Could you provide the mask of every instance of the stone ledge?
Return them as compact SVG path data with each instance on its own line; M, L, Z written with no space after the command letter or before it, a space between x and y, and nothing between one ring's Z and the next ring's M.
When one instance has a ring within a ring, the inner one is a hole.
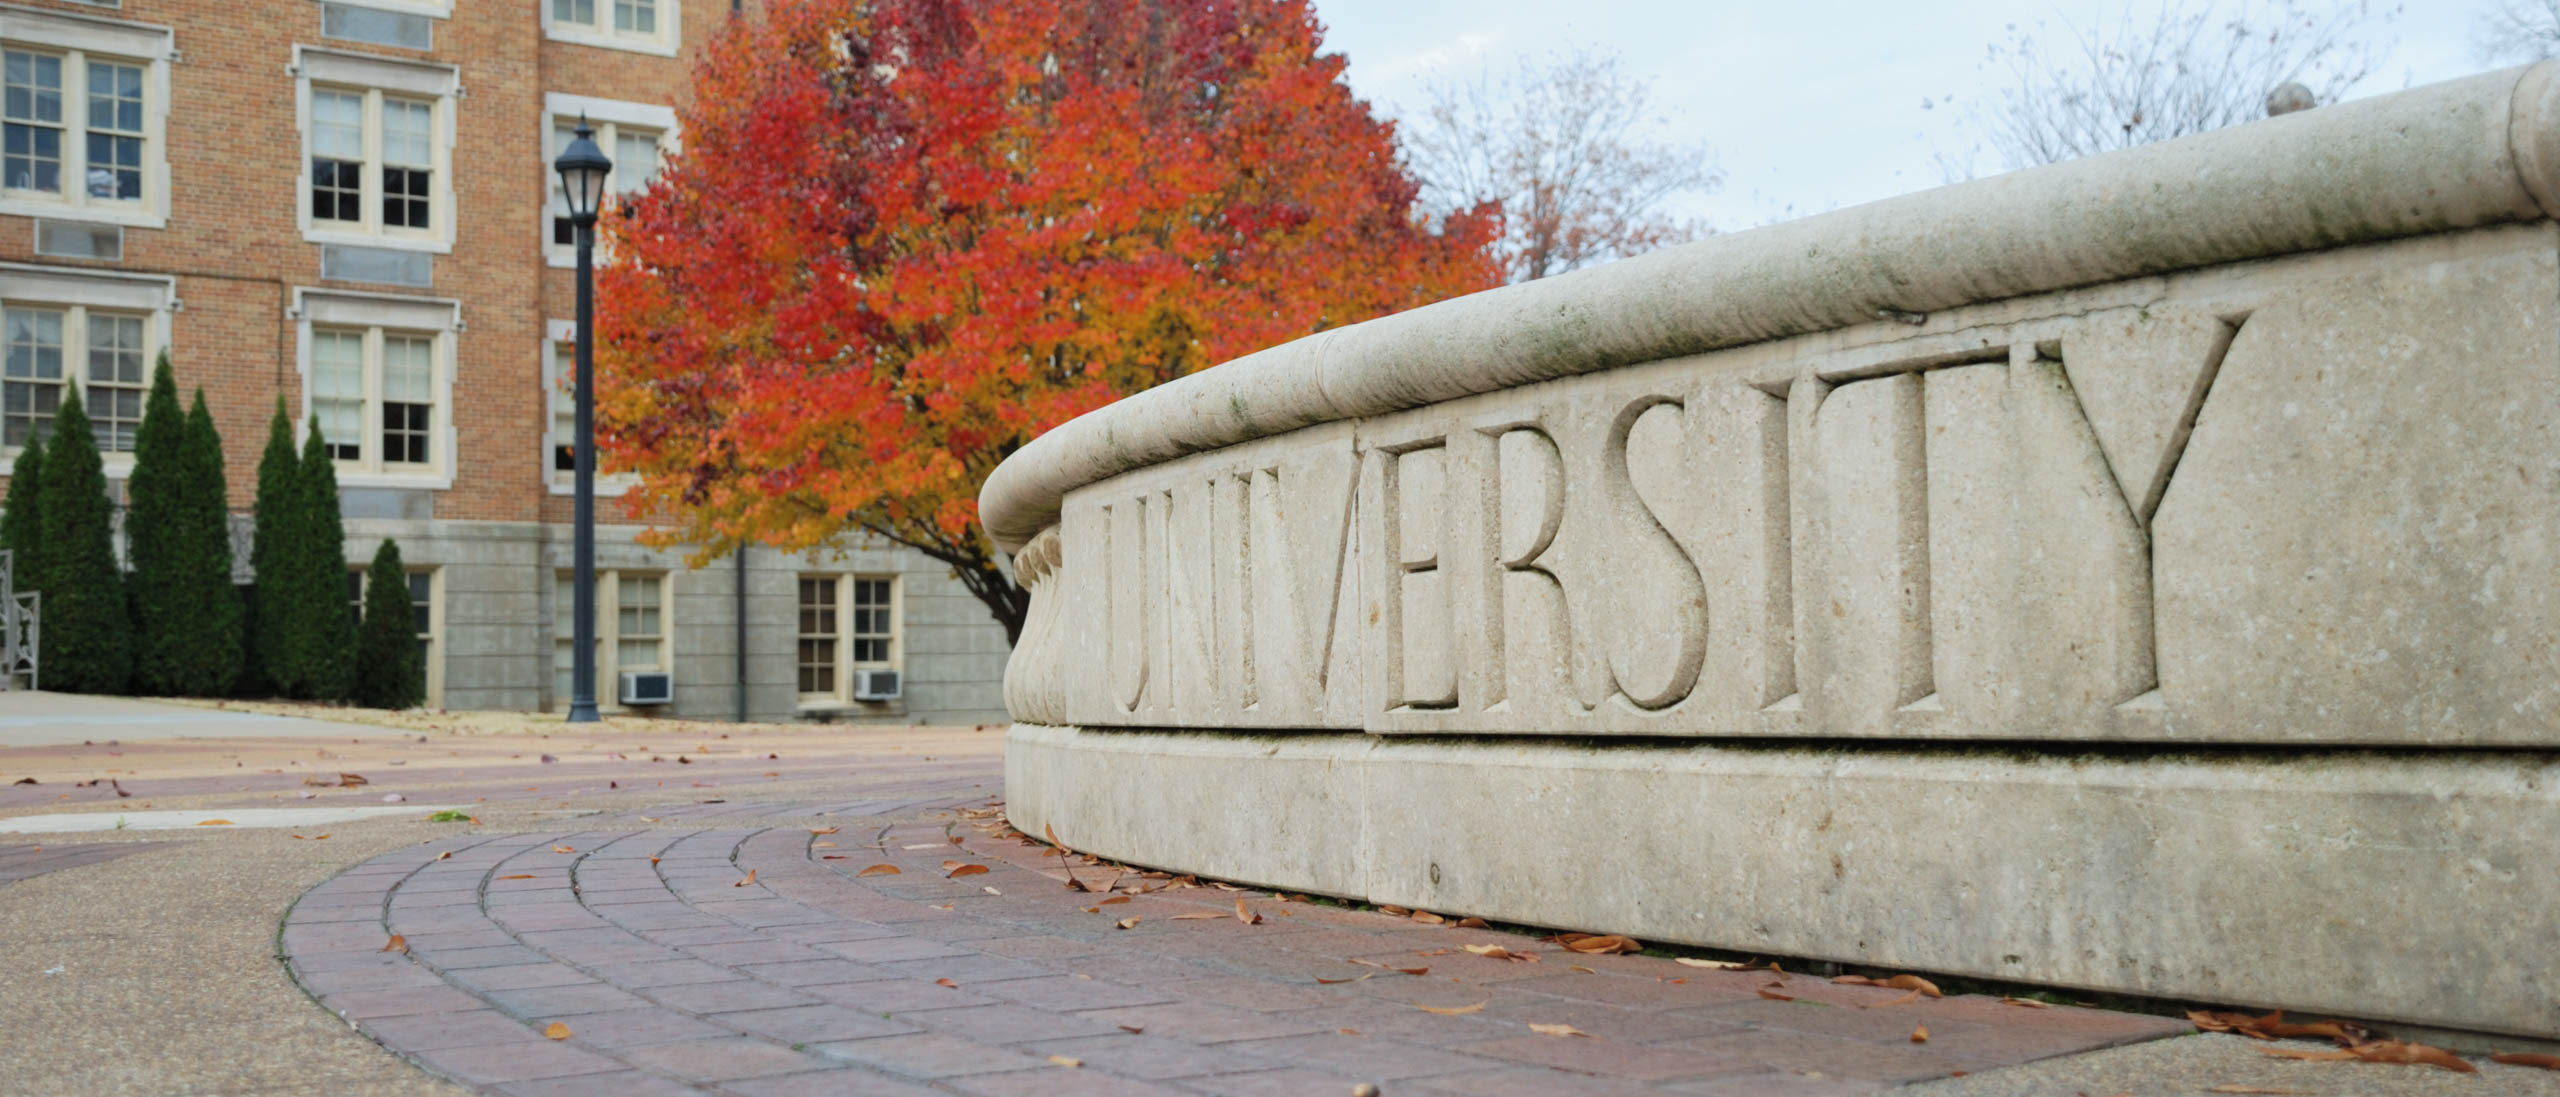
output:
M2545 1038L2560 1034L2560 1007L2542 982L2554 959L2546 912L2560 908L2560 879L2541 869L2560 842L2560 758L2539 753L2313 751L2154 754L1639 745L1079 729L1017 724L1007 736L1007 811L1016 826L1107 857L1269 886L1655 940L2156 996L2307 1010Z

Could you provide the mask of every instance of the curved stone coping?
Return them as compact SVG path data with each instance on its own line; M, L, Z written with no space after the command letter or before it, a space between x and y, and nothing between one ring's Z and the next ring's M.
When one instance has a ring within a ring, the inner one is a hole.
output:
M1584 373L2075 286L2553 215L2560 203L2560 69L2547 62L2275 118L2182 139L1926 191L1441 302L1258 351L1084 415L1031 442L994 470L980 492L981 522L1009 554L1055 521L1065 492L1139 467L1325 422L1363 417Z
M1013 823L1109 856L1257 883L1530 924L1575 926L1650 940L2551 1038L2560 1035L2560 1010L2532 956L2549 956L2548 911L2560 907L2560 879L2532 871L2560 841L2560 759L2546 753L2261 752L2205 754L2015 753L2005 749L1861 750L1393 738L1353 734L1116 731L1016 724L1007 737L1006 786Z
M805 1094L1159 1097L1243 1093L1344 1093L1369 1080L1408 1097L1493 1092L1601 1094L1765 1093L1821 1070L1839 1095L2186 1031L2165 1018L2074 1009L2022 1010L1979 995L1879 1007L1898 992L1795 978L1791 994L1849 1010L1777 1010L1757 993L1770 974L1697 970L1654 957L1567 955L1528 938L1202 886L1164 890L1112 904L1064 886L1066 873L1044 847L959 826L959 847L943 840L954 809L982 798L916 807L835 806L824 839L804 828L821 805L651 809L658 827L467 836L407 849L362 864L306 893L286 919L281 951L305 989L383 1045L480 1092L521 1095ZM1078 873L1097 887L1162 885L1087 864ZM1478 942L1546 956L1519 964L1457 951ZM1529 1024L1573 1024L1592 1038L1567 1040L1532 1033ZM954 858L990 870L953 880L941 868ZM381 951L389 933L405 935L407 955ZM1231 916L1239 901L1265 921L1247 926ZM901 873L861 878L860 869L885 861ZM1933 1034L1925 1049L1905 1039L1922 1022ZM541 1035L555 1021L570 1029L558 1042Z

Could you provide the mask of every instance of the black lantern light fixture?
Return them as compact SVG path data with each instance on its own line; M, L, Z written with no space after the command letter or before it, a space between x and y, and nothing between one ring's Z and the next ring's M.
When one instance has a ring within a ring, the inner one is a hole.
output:
M573 677L568 722L593 722L599 719L595 693L596 650L595 645L593 367L593 292L592 269L594 225L613 165L592 140L593 130L582 115L572 140L555 162L569 216L575 228L576 268L575 447L573 551L574 563L573 626Z

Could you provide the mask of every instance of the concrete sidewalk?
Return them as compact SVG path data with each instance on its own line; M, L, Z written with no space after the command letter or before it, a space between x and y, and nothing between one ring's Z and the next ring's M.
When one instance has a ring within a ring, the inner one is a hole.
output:
M0 692L0 748L59 745L114 740L130 742L186 738L340 738L397 735L401 731L376 725L292 717L173 704L122 697L14 690Z

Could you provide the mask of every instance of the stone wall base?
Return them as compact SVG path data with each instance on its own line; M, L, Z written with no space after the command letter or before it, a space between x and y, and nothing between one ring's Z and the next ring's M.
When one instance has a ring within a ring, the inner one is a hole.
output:
M2548 981L2560 964L2550 913L2560 909L2560 757L2537 753L2425 751L2029 751L1992 747L1814 749L1782 745L1103 730L1016 724L1008 735L1007 808L1015 826L1108 858L1243 882L1514 922L1775 955L2543 1037L2560 1036L2560 1003Z

